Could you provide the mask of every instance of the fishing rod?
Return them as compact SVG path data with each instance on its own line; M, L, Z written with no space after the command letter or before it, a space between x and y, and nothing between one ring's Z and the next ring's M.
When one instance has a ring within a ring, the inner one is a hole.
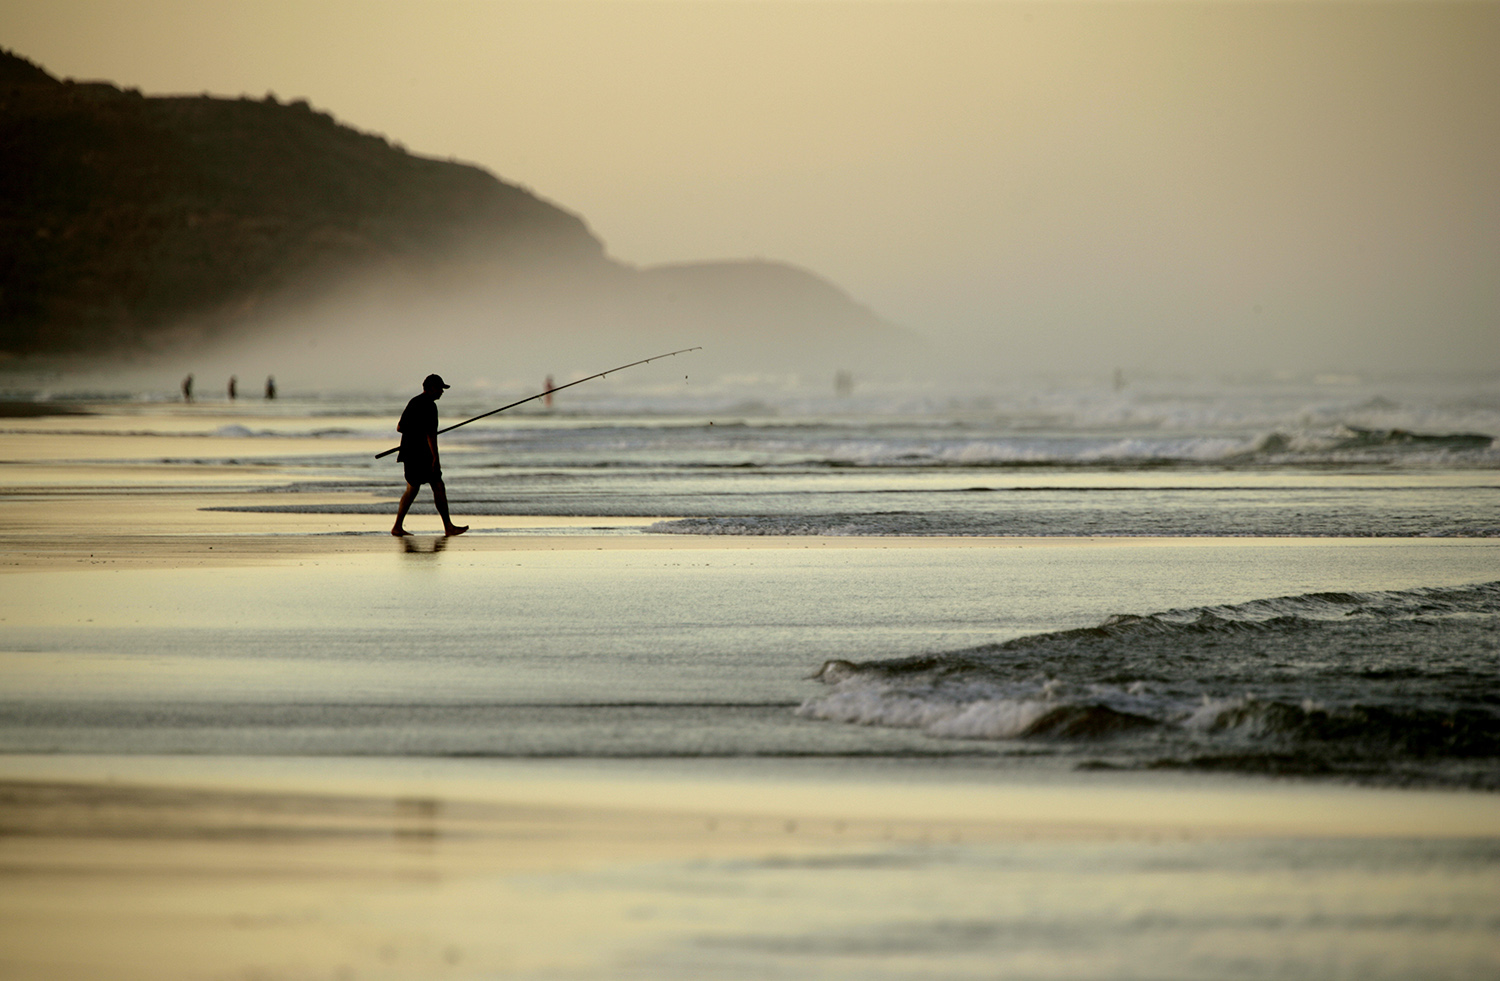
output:
M703 349L699 346L675 351L630 363L555 387L542 392L481 414L438 430L439 435L481 419L582 383L591 380L604 377L611 373L680 354ZM399 450L399 445L377 454L375 459L380 459Z

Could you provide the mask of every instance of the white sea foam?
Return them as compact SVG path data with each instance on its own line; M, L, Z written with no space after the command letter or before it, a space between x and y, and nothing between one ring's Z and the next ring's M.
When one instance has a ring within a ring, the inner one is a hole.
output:
M953 711L924 727L928 734L939 738L996 739L1019 738L1058 705L1054 702L1043 700L986 699L955 707Z
M804 718L918 730L937 739L1091 741L1151 733L1146 746L1178 745L1196 752L1215 746L1230 754L1265 753L1278 766L1326 767L1360 759L1445 757L1476 759L1500 756L1500 722L1485 696L1494 682L1488 642L1500 613L1500 582L1367 593L1320 593L1110 618L1097 627L1020 638L999 645L883 662L829 661L814 677L830 689L803 702L797 713ZM1195 666L1209 658L1218 681L1199 682ZM1406 649L1434 638L1446 638L1433 652ZM1119 678L1128 672L1150 675L1154 680Z
M847 537L881 533L868 522L835 521L831 522L815 519L768 517L712 517L697 519L681 519L655 522L645 527L647 533L737 536L816 536Z

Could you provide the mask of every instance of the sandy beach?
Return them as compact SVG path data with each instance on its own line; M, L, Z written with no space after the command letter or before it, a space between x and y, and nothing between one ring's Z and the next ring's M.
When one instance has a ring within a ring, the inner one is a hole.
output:
M1371 920L1493 907L1498 890L1484 871L1435 882L1430 866L1493 840L1500 809L1492 797L1279 786L1190 787L1168 780L1110 784L936 781L897 772L838 778L792 768L673 768L373 761L11 757L1 759L6 893L0 922L7 976L32 978L375 977L737 976L746 966L726 952L783 939L782 971L815 976L899 964L920 971L933 937L879 935L904 918L961 918L981 897L994 916L997 887L979 874L1001 876L1005 910L1022 933L1045 921L1055 931L1176 916L1186 928L1207 904L1245 917L1298 917L1286 898L1327 917ZM1415 974L1436 958L1456 976L1480 976L1494 964L1494 947L1481 923L1429 950L1357 925L1363 958L1383 958L1385 974ZM1132 947L1071 952L1015 941L1004 959L1030 976L1129 975ZM1310 843L1376 859L1385 865L1314 879L1297 867ZM1248 957L1278 931L1251 931L1217 958ZM1212 967L1209 959L1178 961L1166 977ZM921 915L885 890L919 892ZM797 951L812 925L826 950Z
M864 758L509 758L449 748L390 756L376 736L247 736L232 728L164 728L165 750L84 751L93 722L68 737L21 723L0 763L0 973L15 979L979 977L1489 977L1500 971L1493 910L1500 908L1500 796L1227 776L1018 769L981 756L933 767L905 754L923 737L895 732L902 753ZM1494 567L1497 549L1484 543L1287 540L649 535L640 530L659 517L481 516L472 534L445 541L427 531L404 544L387 535L389 516L209 510L255 504L302 473L286 467L287 447L202 434L95 435L72 419L16 422L0 438L6 488L0 495L0 615L13 637L141 624L186 646L142 656L106 646L65 653L11 640L0 653L0 687L13 712L146 696L206 705L310 699L395 698L400 691L529 691L524 675L482 676L444 655L420 670L297 663L297 656L212 667L191 652L210 635L232 648L259 604L291 626L343 623L339 595L411 586L443 563L445 591L503 583L502 595L521 598L518 562L541 595L687 561L742 585L761 576L874 574L895 554L901 589L924 588L904 571L935 555L1040 555L1042 565L1192 551L1252 597L1258 585L1223 559L1258 547L1295 580L1300 556L1337 553L1374 583L1401 586L1382 557L1409 546L1404 575L1419 585L1443 569L1458 583ZM767 678L764 715L786 717L786 681ZM633 681L570 679L583 703ZM390 502L393 495L341 490L338 501ZM344 737L375 749L320 753ZM262 451L283 461L263 469L243 463ZM385 448L369 440L338 449L353 453ZM1220 586L1183 583L1185 598ZM43 743L18 752L25 731Z

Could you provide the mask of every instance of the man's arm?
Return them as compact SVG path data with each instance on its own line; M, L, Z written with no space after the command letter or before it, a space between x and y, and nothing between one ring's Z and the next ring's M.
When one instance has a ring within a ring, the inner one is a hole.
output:
M439 456L437 447L436 436L430 433L426 438L431 453L432 463L435 470L439 465Z

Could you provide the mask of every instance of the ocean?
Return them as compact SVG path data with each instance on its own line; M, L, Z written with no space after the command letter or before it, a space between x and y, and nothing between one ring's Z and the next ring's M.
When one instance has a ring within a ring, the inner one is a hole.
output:
M602 380L443 436L445 474L455 515L474 526L467 539L416 537L376 564L330 556L296 568L116 571L108 593L86 597L87 623L68 622L47 572L29 576L6 603L8 644L17 657L89 657L89 677L43 692L15 679L0 702L0 750L27 752L190 752L575 758L916 758L954 765L1234 773L1410 786L1500 789L1500 388L1493 383L1135 382L1121 389L1029 383L978 394L871 385L848 397L762 383L693 384L690 377L635 386ZM136 463L239 468L262 479L250 500L206 509L263 517L268 534L288 515L390 515L402 486L399 464L347 446L388 436L403 398L324 396L183 405L145 398L115 402L87 431L161 435L168 454ZM553 539L608 535L622 550L473 551L467 541L522 534ZM701 536L776 539L780 548L630 550L632 539L693 542ZM453 390L440 404L445 426L514 396ZM206 435L224 450L209 459L172 454L173 436ZM409 526L437 530L425 490ZM875 548L813 548L830 537Z

